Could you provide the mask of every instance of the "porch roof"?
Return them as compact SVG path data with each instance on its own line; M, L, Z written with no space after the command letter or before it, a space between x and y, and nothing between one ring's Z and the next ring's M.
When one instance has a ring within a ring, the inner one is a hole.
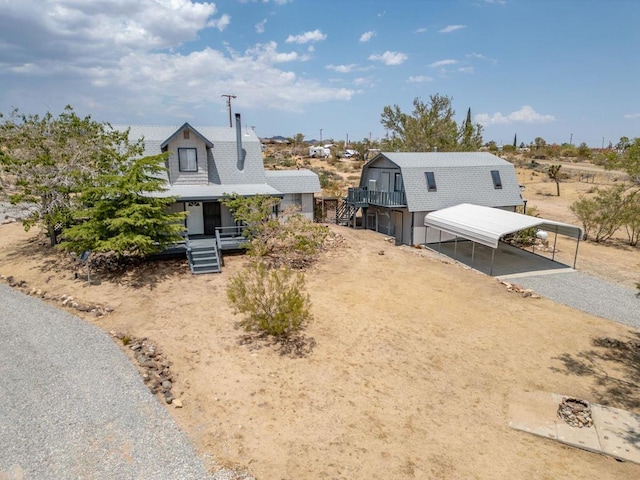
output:
M265 183L263 184L234 184L220 185L216 184L196 185L171 185L166 191L154 193L153 196L162 197L175 196L181 201L193 201L216 200L223 199L226 195L237 194L241 196L247 196L264 195L283 198L283 193Z

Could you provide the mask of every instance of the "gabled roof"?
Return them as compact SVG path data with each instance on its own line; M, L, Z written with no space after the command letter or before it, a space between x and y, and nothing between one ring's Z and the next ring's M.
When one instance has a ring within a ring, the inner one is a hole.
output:
M320 192L321 188L318 175L314 172L307 169L301 169L299 170L269 170L265 171L266 179L268 184L284 194L295 193L313 193Z
M462 204L429 213L425 216L424 225L428 227L433 227L451 234L468 239L495 249L500 239L507 234L534 227L540 227L546 230L579 239L582 237L582 229L575 226L531 216L483 206L468 204Z
M203 141L208 148L212 148L213 144L199 132L187 122L186 122L180 127L169 137L159 146L163 148L169 144L174 138L186 128L187 128Z
M493 207L515 206L523 204L515 169L512 164L496 156L486 152L382 152L364 165L363 171L386 161L391 162L400 168L409 211L413 212L438 210L462 203L468 203ZM428 191L425 172L433 172L436 184L436 191ZM502 185L500 189L495 189L491 175L492 169L499 172Z

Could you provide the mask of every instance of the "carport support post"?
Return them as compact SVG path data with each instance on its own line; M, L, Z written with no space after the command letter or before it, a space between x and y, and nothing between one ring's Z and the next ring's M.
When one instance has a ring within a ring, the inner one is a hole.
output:
M474 261L475 247L475 242L472 242L472 266L474 265Z
M442 234L442 230L439 230L439 248L438 252L441 253L441 248Z
M554 242L552 254L552 261L554 261L555 257L556 246L557 238L557 228L555 234L554 238Z
M576 265L578 249L580 240L580 237L578 237L577 240L576 249L574 257L574 262L573 267L575 270Z
M493 269L495 253L496 249L492 249L492 258L490 270L490 276L494 275L493 274Z
M457 246L457 235L455 236L454 245L454 257L453 255L454 260L456 260Z

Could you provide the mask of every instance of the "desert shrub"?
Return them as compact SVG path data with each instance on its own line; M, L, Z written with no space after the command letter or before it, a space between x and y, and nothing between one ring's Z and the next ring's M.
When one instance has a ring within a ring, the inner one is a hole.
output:
M622 226L625 219L624 213L627 200L624 194L625 187L622 184L608 189L597 189L595 197L591 198L582 198L571 204L569 208L581 222L584 231L583 240L591 239L597 243L608 240Z
M537 227L532 227L530 228L524 229L505 236L505 241L517 246L532 246L536 241ZM530 206L527 210L526 214L538 218L539 214L536 207ZM524 207L518 207L516 211L519 213L524 213Z
M300 274L294 274L289 268L269 269L265 263L258 261L253 261L243 271L239 272L229 280L227 288L227 296L235 313L244 314L244 318L238 323L247 331L261 333L277 337L289 337L298 332L312 319L309 296L303 292L304 284L304 277Z

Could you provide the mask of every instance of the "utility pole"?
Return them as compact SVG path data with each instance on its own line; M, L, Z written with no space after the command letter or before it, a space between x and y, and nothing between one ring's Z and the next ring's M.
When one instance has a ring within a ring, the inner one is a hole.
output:
M570 140L569 145L572 145L573 132L572 134L571 132L570 136Z
M232 115L231 100L237 98L236 95L229 95L225 94L220 96L228 98L227 99L227 105L229 113L229 124L231 128L232 126Z
M320 129L320 143L322 143L322 135L323 129Z

